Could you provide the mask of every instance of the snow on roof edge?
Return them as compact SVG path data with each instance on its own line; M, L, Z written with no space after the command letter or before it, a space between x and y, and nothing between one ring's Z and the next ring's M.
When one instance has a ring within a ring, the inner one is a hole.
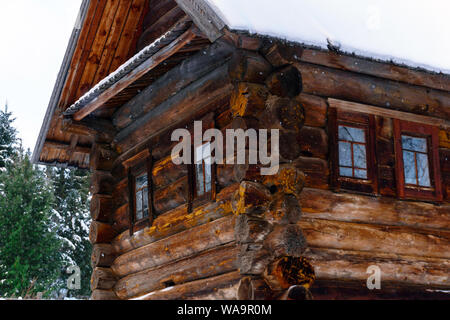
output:
M394 57L388 56L368 54L361 50L355 49L352 50L350 47L339 47L339 53L350 56L366 60L375 62L392 64L397 66L431 74L442 76L450 77L450 70L444 69L443 70L424 64L420 64L404 59L399 59ZM279 35L273 34L263 34L249 30L245 28L240 29L238 28L229 28L230 31L255 37L270 39L293 45L299 45L306 48L330 52L328 47L319 43L301 40L291 40Z

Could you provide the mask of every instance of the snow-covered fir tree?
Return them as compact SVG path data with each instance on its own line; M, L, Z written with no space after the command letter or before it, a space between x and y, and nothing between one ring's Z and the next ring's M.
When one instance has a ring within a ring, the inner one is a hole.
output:
M63 262L63 268L59 280L63 296L65 293L69 297L81 298L90 296L90 276L92 272L90 264L91 252L91 245L89 241L89 224L90 220L89 201L89 172L80 170L48 167L46 170L47 176L53 185L54 202L53 211L53 221L55 230L62 246L60 251ZM69 266L79 266L81 273L81 290L66 290L66 283L69 276L66 271Z

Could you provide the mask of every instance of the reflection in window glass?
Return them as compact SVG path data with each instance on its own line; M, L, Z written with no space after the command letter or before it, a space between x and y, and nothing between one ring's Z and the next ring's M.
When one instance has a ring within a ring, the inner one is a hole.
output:
M339 172L340 176L353 178L364 179L368 179L367 164L366 139L366 132L364 129L345 126L340 125L338 129L339 163Z
M402 135L402 140L403 158L405 181L406 184L424 187L430 187L431 185L429 166L427 139L425 138L421 138L404 135Z
M195 150L195 154L196 158L195 168L196 186L197 196L201 196L211 191L212 189L212 162L211 147L210 142L199 147Z
M135 215L136 221L138 221L148 217L149 216L148 185L148 178L146 173L136 177L135 183L135 193L136 191L135 202L136 206L135 211Z

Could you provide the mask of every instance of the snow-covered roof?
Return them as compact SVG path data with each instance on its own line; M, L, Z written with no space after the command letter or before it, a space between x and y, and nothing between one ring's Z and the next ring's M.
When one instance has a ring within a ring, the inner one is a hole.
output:
M418 67L437 72L450 73L450 21L449 17L450 2L445 0L411 0L407 1L375 0L276 0L206 0L216 13L220 16L230 29L246 31L257 34L271 36L295 42L326 48L330 41L334 47L339 47L341 51L379 60L390 61L412 67Z

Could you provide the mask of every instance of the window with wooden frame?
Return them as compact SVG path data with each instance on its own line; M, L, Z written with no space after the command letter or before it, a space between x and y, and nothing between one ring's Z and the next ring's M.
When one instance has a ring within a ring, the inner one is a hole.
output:
M330 108L329 117L330 122L329 125L332 165L332 183L335 189L343 189L373 194L377 193L376 161L375 150L375 119L373 115L369 115L344 111L333 108Z
M442 199L442 190L440 174L439 151L439 128L423 124L395 119L394 125L397 187L399 197L404 198L441 201Z
M152 184L151 174L153 165L150 151L146 149L123 163L124 167L127 169L128 175L129 197L129 210L130 230L130 234L133 234L134 232L152 224L154 218Z
M194 141L194 135L192 135L192 153L191 163L188 167L189 181L189 211L192 211L193 208L206 202L214 200L216 195L216 165L212 163L213 154L211 148L211 143L205 143L199 146L195 146ZM209 114L201 120L203 125L202 133L209 129L214 128L214 121L213 114Z

